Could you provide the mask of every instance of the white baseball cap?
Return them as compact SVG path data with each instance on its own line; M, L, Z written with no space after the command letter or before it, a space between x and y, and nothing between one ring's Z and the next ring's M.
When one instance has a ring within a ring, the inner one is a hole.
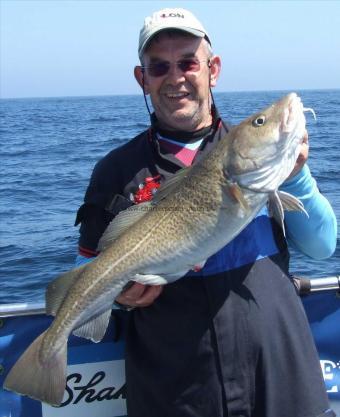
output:
M145 18L143 27L140 31L138 53L140 58L141 58L146 47L150 41L158 32L169 29L174 29L183 31L191 34L197 37L206 38L211 45L211 43L206 30L193 14L187 10L180 8L165 8L152 14L152 15Z

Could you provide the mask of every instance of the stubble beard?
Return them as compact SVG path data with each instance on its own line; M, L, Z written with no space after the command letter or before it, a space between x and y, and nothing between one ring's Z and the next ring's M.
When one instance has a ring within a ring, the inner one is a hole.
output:
M208 115L205 113L203 107L208 105L205 102L204 104L193 106L188 109L182 109L174 110L172 113L170 109L164 114L161 110L158 116L159 121L163 126L172 130L181 130L191 132L197 130L202 127L201 125L202 123L208 125L210 122L210 113L207 108ZM157 117L157 111L156 114Z

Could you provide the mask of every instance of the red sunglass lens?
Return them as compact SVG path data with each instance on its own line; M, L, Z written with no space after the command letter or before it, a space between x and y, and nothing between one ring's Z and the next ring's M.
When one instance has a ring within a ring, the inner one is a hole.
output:
M184 60L186 61L181 61L177 64L179 68L180 68L182 72L195 72L199 71L200 67L200 63L198 61L190 60Z
M169 71L170 67L170 63L164 62L159 62L161 63L156 63L151 65L147 68L149 75L153 77L159 77L163 76ZM200 67L200 62L195 60L184 60L176 63L177 67L183 72L195 72L199 71Z
M154 77L159 77L165 75L168 71L170 67L170 64L166 63L157 63L152 65L148 68L148 70L149 74Z

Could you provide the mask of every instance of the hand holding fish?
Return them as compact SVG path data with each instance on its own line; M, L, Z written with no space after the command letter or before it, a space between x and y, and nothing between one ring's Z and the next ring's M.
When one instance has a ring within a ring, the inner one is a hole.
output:
M288 177L287 179L289 179L293 177L298 174L303 167L306 162L308 158L309 150L308 132L306 129L305 132L301 146L300 154L299 154L295 165L291 173Z
M125 290L120 293L115 301L124 306L129 307L146 307L152 304L155 300L162 292L163 286L158 285L152 286L145 285L137 282L134 282L132 286Z

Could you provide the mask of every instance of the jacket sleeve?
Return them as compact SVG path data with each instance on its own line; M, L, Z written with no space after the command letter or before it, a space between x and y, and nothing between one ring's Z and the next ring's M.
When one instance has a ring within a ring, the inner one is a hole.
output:
M336 247L337 229L337 222L332 207L326 198L320 193L315 180L311 175L310 170L306 164L297 175L283 183L279 189L295 196L302 202L309 217L300 212L289 212L285 211L285 219L286 231L288 242L305 254L315 259L323 259L332 255Z
M120 211L124 210L133 204L130 200L123 195L123 187L124 183L121 177L122 170L120 165L121 159L119 153L111 152L96 164L91 176L89 184L85 194L84 203L78 210L75 225L80 224L79 254L85 257L92 257L98 255L97 248L98 242L103 233L108 225L112 220Z
M108 164L105 158L97 163L92 173L90 181L85 194L84 202L78 210L75 225L80 224L79 249L79 254L86 257L97 256L97 245L100 238L113 216L106 208L108 202L116 192L116 181L111 181L111 184L107 184L110 177L108 168Z

